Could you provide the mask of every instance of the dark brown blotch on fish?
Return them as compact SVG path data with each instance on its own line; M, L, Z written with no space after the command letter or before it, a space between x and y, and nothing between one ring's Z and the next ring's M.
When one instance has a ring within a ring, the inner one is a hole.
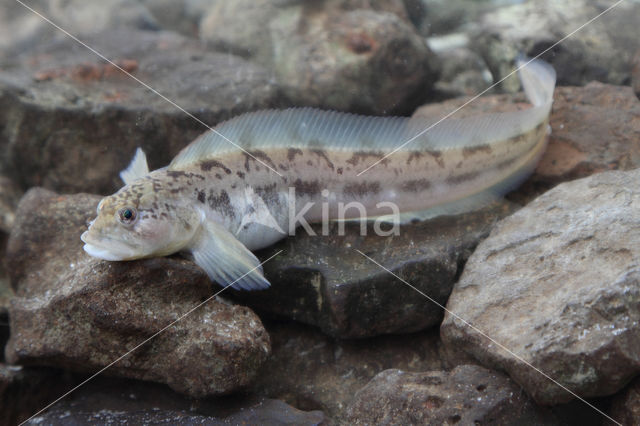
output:
M294 186L297 194L309 196L314 196L321 192L321 187L320 182L316 180L312 181L305 181L298 179L294 182Z
M389 159L385 158L383 153L378 152L374 152L358 151L353 153L351 158L346 161L350 165L355 166L359 164L360 162L370 158L375 161L381 160L379 164L386 165L389 161Z
M325 160L326 163L328 167L332 170L334 170L334 165L330 160L324 150L316 149L312 150L310 152Z
M465 173L458 175L454 175L450 176L446 179L446 183L456 185L454 184L458 184L466 182L477 178L481 173L482 172L476 171L474 172Z
M352 183L344 185L344 193L353 197L363 197L369 195L373 195L378 194L381 190L381 186L379 182L364 182L360 183Z
M440 168L445 168L445 166L442 152L438 151L429 150L423 152L425 153L432 157L436 162Z
M416 180L411 180L407 181L402 184L401 189L406 192L412 192L416 193L424 191L430 188L431 184L429 180L425 179L418 179Z
M230 169L220 162L216 160L212 159L211 160L207 160L201 163L200 167L202 171L209 171L214 168L219 168L223 170L226 174L231 174L232 172Z
M222 214L227 216L231 218L235 218L235 212L233 207L229 196L226 190L221 190L219 194L214 193L214 191L210 189L209 195L207 201L211 209L220 211Z
M411 151L408 155L406 164L409 165L410 165L413 160L416 160L416 162L421 158L422 158L424 154L422 152L418 151Z
M481 144L483 145L472 146L463 148L462 152L463 156L465 159L478 153L490 154L494 151L493 150L490 145L486 144Z
M302 157L303 153L302 150L295 148L289 148L287 152L287 158L290 162L294 160L296 155L301 155Z

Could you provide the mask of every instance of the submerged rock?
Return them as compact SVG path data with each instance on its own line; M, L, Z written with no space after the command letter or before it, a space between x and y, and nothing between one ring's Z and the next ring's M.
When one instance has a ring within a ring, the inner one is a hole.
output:
M0 233L9 233L13 224L15 217L15 211L22 193L17 184L13 181L5 176L0 175Z
M582 397L593 397L614 394L640 372L640 337L637 332L640 316L640 236L640 191L638 184L640 173L640 169L628 172L609 172L557 186L497 225L488 239L482 242L470 258L448 301L447 308ZM472 358L486 365L504 370L540 404L556 404L572 400L573 396L448 313L441 326L441 335L450 357L456 360Z
M568 0L564 1L544 0L532 1L528 0L497 9L484 15L478 28L472 32L474 50L482 54L493 74L495 81L500 80L512 71L513 60L520 52L532 56L539 54L582 26L580 30L564 40L543 57L551 63L557 71L559 85L583 85L593 80L618 85L629 84L632 57L638 47L637 28L637 18L640 14L640 5L636 2L622 2L607 13L586 25L584 25L614 3L613 1L595 2L588 0ZM512 76L501 85L508 90L518 90L517 77Z
M257 316L248 308L228 304L218 299L211 300L191 313L187 313L218 290L194 263L178 258L156 258L132 262L104 262L84 254L79 237L94 214L99 197L90 195L61 196L43 189L33 189L27 193L20 203L17 220L9 240L7 259L11 280L17 291L9 309L11 336L5 351L7 361L14 364L55 366L81 372L94 373L181 317L185 317L108 369L107 374L166 383L176 391L195 397L228 393L248 385L270 352L269 337Z
M392 425L419 424L489 424L512 425L561 424L550 414L535 406L516 384L504 375L473 365L456 366L451 372L441 371L433 371L418 373L412 373L394 369L384 371L375 376L370 383L356 393L354 400L346 411L347 424L358 425L383 424Z
M407 19L400 16L406 13L401 1L368 2L363 1L277 2L265 0L244 0L231 2L216 2L202 23L200 31L201 39L214 48L254 59L273 71L286 97L293 104L373 114L410 112L426 95L426 90L435 82L437 62L423 38L419 36ZM228 25L229 22L251 22L251 25Z
M42 425L130 424L230 425L256 424L277 425L317 425L323 423L324 415L319 411L305 412L290 406L279 400L241 396L192 400L175 393L163 386L138 381L106 378L99 376L66 397L49 410L34 417L26 424Z
M640 377L631 382L628 387L613 398L610 414L613 419L625 425L637 425L640 420Z
M265 273L274 286L262 292L234 292L235 297L259 311L293 319L320 327L324 333L341 338L357 338L392 333L409 333L439 324L442 318L442 309L356 251L362 251L439 303L444 304L458 276L460 266L471 253L479 241L487 235L495 222L514 210L514 203L500 202L479 211L453 216L442 216L430 221L402 226L398 236L377 236L370 225L365 236L361 234L359 224L348 224L341 237L340 224L333 223L327 235L323 235L320 225L313 228L318 235L312 237L299 228L297 235L286 239L263 251L262 257L267 258L278 250L284 250L281 255L264 265Z
M61 192L111 193L121 186L116 172L126 167L138 146L147 152L151 168L166 166L179 150L207 129L204 125L67 37L28 49L5 60L0 73L0 151L0 172L15 180L21 187L42 186ZM124 30L110 31L86 37L84 41L165 96L209 125L250 110L267 108L273 105L277 96L277 91L266 70L234 56L206 51L197 41L187 39L174 33Z
M272 339L273 353L258 376L253 387L254 392L262 397L282 399L289 404L304 410L322 410L331 420L340 418L358 390L364 386L378 373L386 369L393 368L413 371L438 370L444 368L440 357L438 331L434 330L399 336L381 336L364 340L341 340L328 337L312 327L282 322L267 322L265 325Z

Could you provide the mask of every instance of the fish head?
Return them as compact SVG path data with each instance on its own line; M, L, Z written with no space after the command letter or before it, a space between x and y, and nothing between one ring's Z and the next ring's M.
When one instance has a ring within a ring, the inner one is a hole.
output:
M180 251L192 240L202 220L202 213L172 197L160 197L150 184L143 182L126 186L116 193L101 200L97 208L97 216L81 236L85 251L93 257L113 261L130 260L155 256L164 256Z

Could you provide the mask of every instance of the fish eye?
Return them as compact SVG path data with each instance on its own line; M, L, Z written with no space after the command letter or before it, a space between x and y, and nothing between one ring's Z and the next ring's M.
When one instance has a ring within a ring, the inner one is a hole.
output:
M126 225L130 225L134 223L137 217L137 212L135 208L131 207L124 207L118 211L118 218L121 223Z

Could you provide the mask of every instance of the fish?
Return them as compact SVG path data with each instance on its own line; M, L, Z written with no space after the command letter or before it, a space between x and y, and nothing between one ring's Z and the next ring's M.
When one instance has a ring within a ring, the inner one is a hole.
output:
M266 247L287 236L298 227L326 220L357 220L365 209L367 218L394 218L398 224L477 209L513 189L531 174L546 146L556 78L555 70L544 61L520 59L519 78L531 105L528 109L459 118L452 117L437 123L422 118L394 117L371 117L311 108L295 108L245 113L222 123L203 134L183 149L166 167L150 171L143 151L138 148L130 164L120 175L125 185L115 193L102 199L97 206L96 217L81 236L85 251L91 256L109 261L123 261L181 253L190 257L218 284L240 290L260 290L270 286L259 261L252 251Z

